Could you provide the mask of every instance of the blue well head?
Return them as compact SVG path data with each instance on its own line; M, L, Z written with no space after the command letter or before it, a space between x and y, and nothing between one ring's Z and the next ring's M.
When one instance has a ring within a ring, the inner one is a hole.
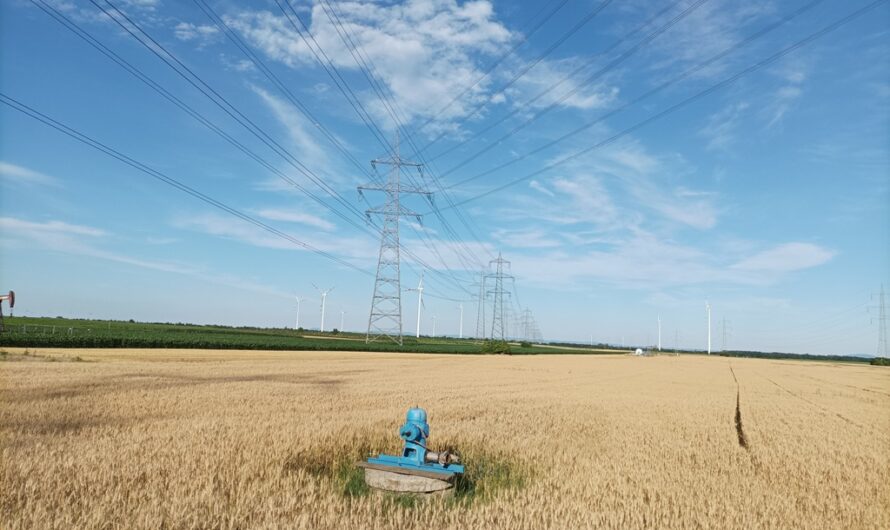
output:
M399 436L404 441L404 445L401 456L382 455L368 460L369 463L393 466L403 469L411 469L420 471L441 473L449 477L455 474L463 473L464 469L460 462L459 456L447 450L442 452L429 451L427 447L427 439L430 434L430 427L427 421L427 414L424 409L416 407L408 410L404 424L399 428Z

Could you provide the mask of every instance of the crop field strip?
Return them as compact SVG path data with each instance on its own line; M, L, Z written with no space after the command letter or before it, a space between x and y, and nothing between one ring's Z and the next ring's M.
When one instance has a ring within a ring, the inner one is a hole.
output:
M691 356L643 358L624 356L546 356L522 357L333 352L261 352L181 350L77 350L85 362L45 362L46 357L3 363L0 402L4 465L0 493L0 517L14 528L52 527L205 528L267 527L486 528L496 524L518 528L562 527L725 528L883 528L888 526L890 420L886 414L890 398L850 387L890 388L890 373L881 367ZM377 496L345 497L333 477L315 476L305 460L358 458L357 450L398 450L397 427L405 408L419 403L431 411L433 445L455 445L471 460L513 467L521 480L467 504L436 500L404 507ZM739 446L736 413L740 413L748 449ZM61 359L71 352L47 349L38 354ZM827 381L816 386L808 377Z

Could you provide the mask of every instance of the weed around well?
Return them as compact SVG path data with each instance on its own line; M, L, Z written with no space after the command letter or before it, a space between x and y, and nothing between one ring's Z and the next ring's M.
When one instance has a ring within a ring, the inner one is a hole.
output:
M283 465L283 472L288 473L303 472L317 478L330 480L335 490L347 499L367 496L373 491L364 481L364 470L356 465L358 461L365 459L368 455L383 452L397 455L398 449L391 438L381 438L375 441L358 440L349 448L343 447L338 450L304 449L288 456ZM465 459L465 473L456 477L452 495L445 500L447 507L465 506L480 502L487 502L506 492L521 489L526 485L530 474L527 468L505 454L476 449L471 449ZM381 500L387 506L398 509L415 509L435 501L439 497L414 494L382 493Z

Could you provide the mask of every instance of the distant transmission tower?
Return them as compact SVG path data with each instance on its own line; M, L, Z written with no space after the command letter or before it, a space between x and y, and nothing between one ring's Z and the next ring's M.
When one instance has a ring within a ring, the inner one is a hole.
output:
M487 292L493 296L492 311L492 316L491 339L505 340L507 332L506 327L506 308L504 304L504 298L505 292L503 284L504 278L512 278L512 276L504 273L504 268L505 264L509 268L510 262L503 259L500 252L498 258L490 261L489 266L495 265L495 272L486 276L494 281L494 288Z
M878 341L876 353L876 357L888 357L887 330L887 317L885 303L885 296L884 287L882 283L879 295L878 314L877 320L879 329L878 332Z
M358 188L360 195L364 191L381 191L385 193L386 199L384 206L367 210L368 218L373 214L381 215L383 219L378 264L366 338L367 343L385 338L402 345L401 291L400 284L400 258L399 221L401 217L412 216L420 220L419 214L409 210L400 204L400 195L404 193L419 194L429 198L431 192L412 186L407 186L401 183L401 168L406 166L416 168L422 179L422 164L402 160L399 153L399 140L397 135L394 153L389 158L372 160L371 164L376 173L379 165L390 166L389 176L383 185L365 185Z
M519 335L526 341L533 338L534 318L530 309L526 309L522 311L519 321L520 330Z
M722 346L721 351L727 351L728 339L731 338L731 322L726 320L725 316L722 320Z
M475 333L476 338L485 338L486 334L485 331L486 327L485 325L486 321L485 316L485 279L486 275L484 270L480 273L479 290L477 312L476 332Z

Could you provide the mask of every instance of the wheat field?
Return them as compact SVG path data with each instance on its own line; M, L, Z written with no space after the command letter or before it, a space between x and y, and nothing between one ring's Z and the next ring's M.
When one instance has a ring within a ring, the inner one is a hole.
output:
M625 356L464 356L356 353L153 350L42 350L26 356L11 348L0 365L0 442L2 446L0 513L3 528L557 528L890 528L890 369L872 366L691 356L637 358ZM350 490L355 481L338 467L376 450L398 451L397 430L408 406L424 406L430 414L432 447L456 446L477 478L471 496L413 501Z

